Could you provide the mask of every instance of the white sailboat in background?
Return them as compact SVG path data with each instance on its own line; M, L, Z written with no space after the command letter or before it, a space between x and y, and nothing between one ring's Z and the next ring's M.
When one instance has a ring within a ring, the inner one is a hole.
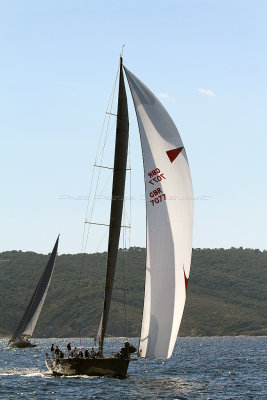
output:
M116 139L114 160L112 193L107 262L106 282L102 316L99 329L99 357L94 359L76 358L50 359L46 360L47 366L53 373L61 375L75 375L79 374L96 375L113 375L126 376L131 351L126 350L123 357L104 357L104 343L112 293L119 244L124 198L129 129L127 97L124 82L124 71L129 84L137 116L141 140L144 170L147 223L147 249L146 272L143 319L138 357L166 359L171 356L177 336L183 313L190 268L192 245L193 207L193 195L190 171L185 149L176 126L163 106L146 86L124 66L121 57L117 117Z
M31 343L28 339L32 336L46 297L51 280L52 275L54 268L58 245L59 237L58 237L48 261L30 301L26 310L17 328L12 337L9 341L8 345L11 347L23 348L28 347L36 347L36 344Z

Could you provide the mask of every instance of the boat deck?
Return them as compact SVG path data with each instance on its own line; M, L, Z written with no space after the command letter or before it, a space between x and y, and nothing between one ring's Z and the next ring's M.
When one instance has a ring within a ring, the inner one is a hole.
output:
M46 364L47 368L55 375L63 376L61 375L70 376L78 375L97 376L111 376L125 378L127 374L127 371L130 359L118 358L111 357L107 358L68 358L56 359L46 358Z

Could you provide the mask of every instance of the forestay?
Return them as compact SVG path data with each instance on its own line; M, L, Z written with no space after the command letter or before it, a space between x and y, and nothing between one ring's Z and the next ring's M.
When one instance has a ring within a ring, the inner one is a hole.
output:
M146 272L145 294L143 316L139 353L141 357L166 359L170 357L174 347L182 316L185 302L187 283L189 276L192 246L193 204L193 195L190 171L186 154L183 144L177 129L166 110L148 88L128 70L124 67L130 87L137 115L141 140L144 168L147 221L147 249Z

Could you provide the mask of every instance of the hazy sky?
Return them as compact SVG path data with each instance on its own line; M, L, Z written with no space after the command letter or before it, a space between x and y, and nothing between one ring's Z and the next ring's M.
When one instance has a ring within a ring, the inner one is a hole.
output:
M105 112L117 70L121 47L125 43L124 64L157 95L176 123L187 151L192 174L195 200L194 247L246 247L267 249L266 125L267 61L267 2L257 0L179 0L149 1L32 0L0 1L0 44L1 62L0 85L1 179L0 251L11 250L30 250L45 253L50 252L58 234L61 234L59 253L76 253L81 251L83 224L92 169ZM132 102L129 97L131 132L132 195L132 218L131 245L145 246L145 209L141 154L137 126ZM100 208L94 219L104 223ZM103 198L101 207L107 211L109 202ZM113 157L111 144L106 155Z

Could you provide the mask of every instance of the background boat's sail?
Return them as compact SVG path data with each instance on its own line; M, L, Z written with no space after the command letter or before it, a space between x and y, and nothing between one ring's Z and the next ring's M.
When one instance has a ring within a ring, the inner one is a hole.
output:
M123 207L125 186L126 170L128 146L129 128L127 99L126 94L121 61L120 68L119 94L118 99L116 136L113 177L112 196L109 233L106 280L103 310L98 335L100 332L100 351L103 352L103 345L107 324L110 305L115 272L120 235Z
M53 250L51 254L48 262L44 270L36 288L28 306L11 340L19 339L22 337L31 337L35 328L37 322L43 305L46 297L54 267L56 258L58 245L59 237L58 237L54 246Z
M192 246L193 204L193 197L191 177L186 153L178 131L168 113L148 88L129 71L125 68L137 115L141 139L144 167L147 219L147 255L145 293L143 317L139 353L140 357L159 358L167 358L171 356L178 332L185 304L187 281L189 276Z

